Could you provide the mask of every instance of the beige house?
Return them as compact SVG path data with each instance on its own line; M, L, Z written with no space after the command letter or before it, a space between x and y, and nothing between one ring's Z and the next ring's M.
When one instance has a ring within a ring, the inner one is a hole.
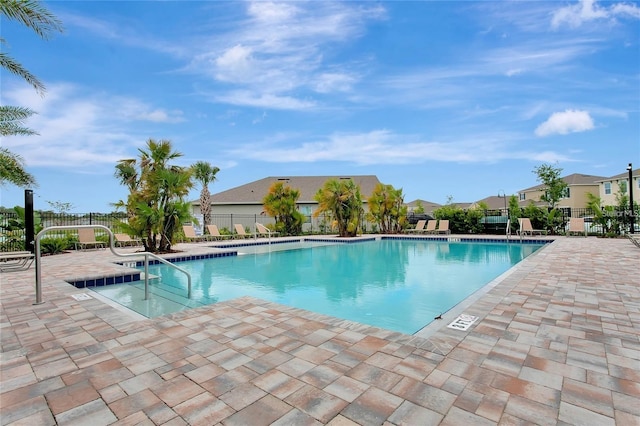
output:
M559 200L557 208L586 208L588 201L587 192L597 196L600 192L600 182L608 178L600 176L588 175L575 173L562 178L562 179L568 186L564 197ZM520 191L518 194L520 206L526 206L532 201L537 205L542 206L546 204L539 199L544 193L544 185L540 184Z
M598 181L599 187L599 191L596 195L600 197L603 206L614 206L618 204L616 197L618 194L629 195L629 187L628 183L629 179L629 174L626 172L607 178ZM633 197L635 202L640 202L640 169L632 170L632 179Z
M376 185L381 183L375 175L343 175L341 176L271 176L211 195L211 200L213 220L216 224L216 216L220 216L220 220L229 221L242 224L246 227L252 228L256 222L269 223L274 220L264 215L262 199L268 194L270 186L274 183L281 182L285 185L300 191L300 195L297 205L300 212L310 217L319 205L314 199L315 193L330 179L352 179L359 186L365 209L366 209L366 199L371 196ZM201 219L200 201L199 199L192 202L193 215L197 218ZM232 223L217 223L219 226L231 229ZM305 223L305 228L313 225Z

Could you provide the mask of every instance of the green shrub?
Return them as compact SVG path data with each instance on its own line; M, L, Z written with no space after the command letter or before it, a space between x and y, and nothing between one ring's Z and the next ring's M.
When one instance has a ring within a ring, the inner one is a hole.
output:
M49 237L47 238L42 238L40 241L40 249L42 254L57 254L61 253L70 248L70 243L68 239L64 238Z

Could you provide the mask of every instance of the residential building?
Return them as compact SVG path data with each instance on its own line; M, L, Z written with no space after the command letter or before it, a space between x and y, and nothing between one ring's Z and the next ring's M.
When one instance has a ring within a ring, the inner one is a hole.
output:
M607 178L598 181L599 187L599 193L593 195L598 195L600 198L603 206L614 206L618 204L617 198L618 194L629 196L629 173L627 172ZM632 170L632 183L634 199L635 202L640 202L640 169Z
M422 206L424 213L433 216L433 211L443 206L442 205L434 202L418 199L405 203L407 207L407 212L410 213L414 212L418 207L418 205Z
M597 196L600 192L600 182L606 179L607 177L575 173L561 178L568 185L564 197L559 200L557 208L586 208L588 201L587 192ZM547 204L541 201L540 197L544 195L545 184L541 184L519 191L518 194L520 205L524 207L532 201L539 206Z
M212 215L232 215L236 217L233 221L251 227L264 214L262 200L267 195L272 184L281 181L284 185L300 191L300 197L297 204L298 210L306 216L311 216L319 205L314 199L315 193L330 179L351 179L359 186L366 210L366 199L371 196L376 185L381 183L375 175L363 175L347 176L341 176L271 176L211 195ZM201 218L200 201L199 199L192 202L193 215L197 218ZM226 222L223 226L229 226Z

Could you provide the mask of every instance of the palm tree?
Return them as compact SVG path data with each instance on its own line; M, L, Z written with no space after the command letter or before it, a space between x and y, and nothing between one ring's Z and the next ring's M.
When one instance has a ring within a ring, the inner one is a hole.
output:
M387 185L380 183L376 185L372 194L368 199L368 205L369 211L367 215L368 219L373 222L378 224L381 233L399 233L403 228L406 221L407 212L407 208L404 204L404 197L402 193L402 189L396 189L391 185Z
M129 234L142 237L145 250L153 252L170 252L175 233L182 221L191 220L189 204L185 199L193 185L191 179L190 169L170 164L171 160L179 158L182 154L173 150L171 142L166 140L156 141L149 138L146 149L139 149L140 157L138 161L134 159L121 160L116 166L115 176L119 179L121 184L126 185L130 192L126 204L128 219L127 224L121 225Z
M24 167L24 160L17 154L13 153L7 149L0 147L0 184L7 182L14 184L14 185L23 187L36 186L36 182L34 176L27 172Z
M265 212L276 219L276 230L283 235L300 235L302 231L302 226L305 216L297 210L297 201L300 196L300 191L287 186L285 187L282 182L274 182L269 189L269 191L262 201Z
M211 195L208 188L208 185L216 180L216 175L220 170L217 166L212 166L209 162L203 161L197 161L191 168L193 176L202 186L200 197L200 207L203 218L203 228L206 229L206 227L211 221Z
M36 0L0 0L0 14L9 19L17 21L34 31L37 35L46 40L50 37L53 32L62 32L62 25L60 21ZM7 182L20 186L28 186L35 185L35 178L25 170L22 157L3 148L0 154L0 184ZM32 135L38 133L24 126L24 121L35 112L25 107L5 106L0 106L0 136L19 135ZM10 72L20 77L33 87L42 96L46 90L43 83L19 63L5 53L0 53L0 66ZM0 44L6 44L5 39L0 37Z
M344 180L331 179L326 181L323 187L319 189L314 198L319 204L318 208L314 213L315 218L323 213L330 213L338 226L339 236L344 237L351 237L356 236L359 229L363 211L360 189L352 179Z

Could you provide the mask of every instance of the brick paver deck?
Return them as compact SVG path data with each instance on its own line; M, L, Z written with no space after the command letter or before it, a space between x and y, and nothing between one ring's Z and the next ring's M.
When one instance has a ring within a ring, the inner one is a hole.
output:
M104 249L42 258L43 304L35 305L34 270L1 274L1 353L0 424L105 426L109 424L204 425L351 425L360 424L457 425L512 424L639 425L640 417L640 251L627 239L560 237L493 283L491 288L412 337L247 297L149 320L133 316L95 298L77 301L70 295L91 292L77 289L63 281L126 270L112 264L114 256ZM453 330L444 326L460 311L480 318L468 331ZM177 247L192 252L212 251L204 244L184 244Z

